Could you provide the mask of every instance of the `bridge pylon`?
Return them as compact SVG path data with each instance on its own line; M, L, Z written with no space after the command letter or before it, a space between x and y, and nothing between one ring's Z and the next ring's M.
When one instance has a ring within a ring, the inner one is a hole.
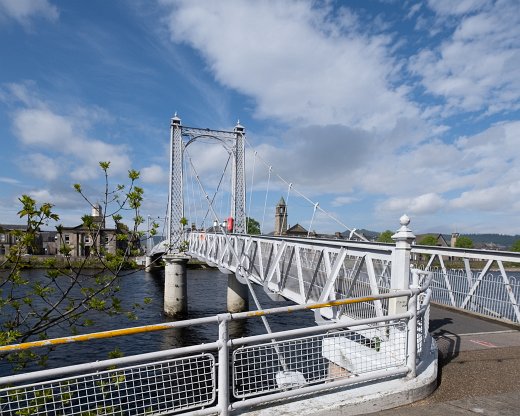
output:
M170 165L169 194L167 214L167 231L168 253L180 252L179 248L184 240L184 231L182 223L184 216L183 171L183 164L185 149L192 143L202 138L215 140L221 143L226 150L232 154L231 210L230 215L233 219L233 233L244 234L246 231L246 192L245 169L245 129L238 121L233 131L223 131L183 126L179 117L175 114L171 121L170 128Z

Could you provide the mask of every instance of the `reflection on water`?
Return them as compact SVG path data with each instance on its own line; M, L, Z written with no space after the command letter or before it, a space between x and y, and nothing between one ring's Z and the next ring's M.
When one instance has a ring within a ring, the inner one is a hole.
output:
M51 368L68 365L107 359L109 352L117 348L126 356L148 352L211 342L218 338L218 327L216 323L208 325L200 325L122 337L56 346L50 351L48 364ZM175 321L162 313L164 276L163 269L149 273L139 271L123 278L119 295L123 305L129 308L136 303L143 305L144 298L149 297L153 301L137 313L138 320L130 320L125 316L113 316L99 315L94 318L95 326L83 329L83 333ZM214 269L188 270L188 319L215 315L226 311L227 276ZM314 325L314 313L306 311L287 315L269 316L268 319L273 331L277 331ZM233 338L265 333L265 328L259 318L229 322L229 335ZM261 287L255 286L255 290L263 308L288 305L292 302L275 302L268 298ZM24 271L24 278L37 279L46 271L38 270ZM11 373L11 366L2 361L0 365L0 376ZM53 337L71 335L62 329L53 331ZM251 308L255 308L251 298Z

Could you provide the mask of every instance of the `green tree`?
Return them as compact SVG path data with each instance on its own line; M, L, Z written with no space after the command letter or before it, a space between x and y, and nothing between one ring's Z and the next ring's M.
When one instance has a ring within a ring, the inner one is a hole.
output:
M78 333L80 328L93 325L92 312L111 315L125 312L129 318L135 317L135 309L124 310L117 296L121 276L125 274L133 256L138 254L140 239L143 233L137 229L144 222L139 210L143 197L143 190L135 184L139 176L139 172L132 170L128 172L129 186L118 185L111 189L108 178L109 162L99 162L104 175L105 187L102 202L103 222L95 221L91 215L82 216L83 224L94 241L98 241L104 220L110 216L116 224L120 224L122 211L131 211L133 216L133 227L118 227L124 230L116 235L121 244L115 253L108 252L104 244L93 246L91 254L96 258L96 269L88 268L87 258L74 262L66 255L60 263L55 257L49 258L44 277L37 279L26 279L21 272L23 255L34 246L41 227L50 225L59 221L59 216L52 211L53 206L48 203L39 204L26 194L19 198L22 208L17 215L26 222L25 231L12 231L17 241L0 265L0 346L47 338L50 330L57 327L71 331L68 335ZM12 363L15 369L21 368L32 360L44 365L45 353L19 352L5 354L0 357ZM66 245L62 235L62 225L56 225L64 255L70 250ZM73 187L90 206L95 207L78 183Z
M459 236L456 241L455 243L455 247L460 248L473 248L474 246L473 242L471 239L471 238L464 236Z
M254 219L255 218L247 217L246 222L246 229L248 234L253 235L258 235L261 233L260 226L259 222Z
M516 240L511 247L511 251L516 252L520 252L520 240Z
M391 230L387 230L383 232L382 232L377 239L377 242L388 243L394 243L392 236L394 234Z
M428 234L421 238L418 244L421 245L432 246L436 246L437 244L437 239L434 235L430 234Z

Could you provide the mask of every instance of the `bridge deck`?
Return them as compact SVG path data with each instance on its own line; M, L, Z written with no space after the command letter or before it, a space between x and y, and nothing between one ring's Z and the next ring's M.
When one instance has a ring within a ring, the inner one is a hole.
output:
M520 398L520 327L490 321L439 307L432 307L430 319L431 330L438 342L440 357L439 387L430 397L410 405L373 414L387 416L460 415L473 416L477 414L510 416L519 414Z

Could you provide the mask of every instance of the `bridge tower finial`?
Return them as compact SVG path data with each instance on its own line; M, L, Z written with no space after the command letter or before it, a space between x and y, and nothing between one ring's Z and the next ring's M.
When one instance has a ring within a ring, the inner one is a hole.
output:
M240 120L238 119L234 129L235 132L244 133L245 129L240 123Z
M171 126L176 125L180 126L181 124L181 120L178 116L177 111L176 113L175 111L174 116L171 120Z

